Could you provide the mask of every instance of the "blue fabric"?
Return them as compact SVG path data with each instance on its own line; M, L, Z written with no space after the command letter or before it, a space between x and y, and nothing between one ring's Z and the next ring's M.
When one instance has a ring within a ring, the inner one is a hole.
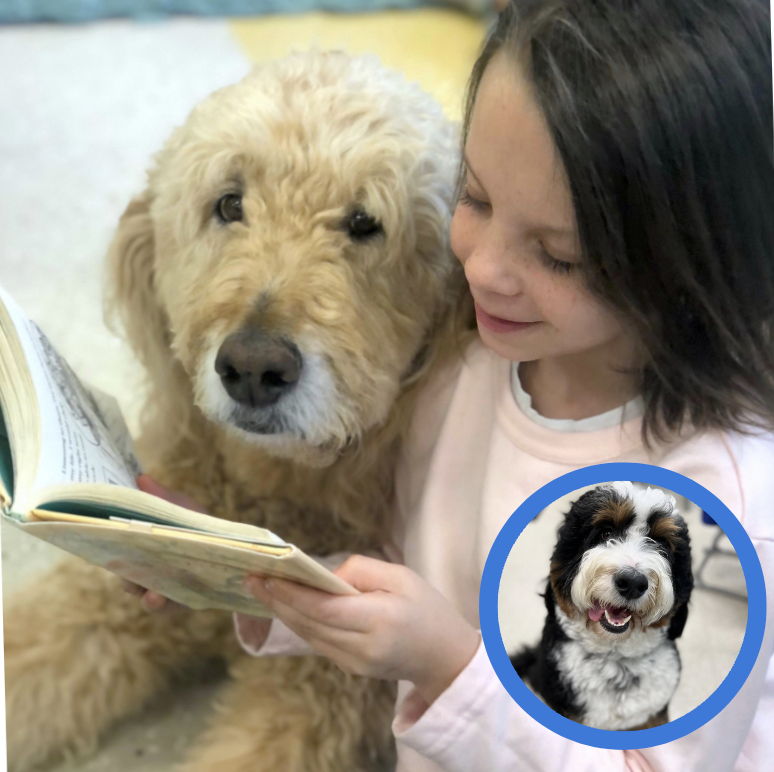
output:
M206 16L245 16L278 13L299 13L314 10L322 10L338 12L357 12L382 10L388 8L410 8L431 5L450 5L463 6L470 10L480 10L480 0L368 0L0 0L0 23L17 23L47 21L66 22L82 22L101 18L127 16L139 19L152 19L174 14L190 14Z

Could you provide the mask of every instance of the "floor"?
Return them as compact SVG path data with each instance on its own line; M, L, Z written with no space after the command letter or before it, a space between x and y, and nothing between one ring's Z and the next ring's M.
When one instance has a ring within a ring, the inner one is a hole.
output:
M101 306L101 268L105 249L120 214L132 196L141 191L148 160L197 100L219 87L241 78L256 61L313 43L355 51L372 50L435 93L450 113L458 116L465 79L481 39L481 24L457 13L418 18L425 28L412 27L404 16L389 14L357 23L314 14L302 20L277 17L263 22L186 19L144 24L116 21L70 27L44 25L0 28L0 282L39 324L84 379L119 398L131 426L135 426L141 395L141 375L124 345L103 326ZM204 725L219 684L212 681L185 684L152 704L141 718L116 727L93 758L53 766L50 772L152 772L169 769ZM746 603L697 591L681 651L692 652L675 709L687 711L713 689L736 655L746 619ZM537 592L555 536L556 514L539 518L518 543L508 565L502 593L504 633L514 642L534 640L543 622ZM6 599L23 590L24 584L50 568L61 556L55 548L2 527L2 595ZM696 555L712 537L712 528L691 522ZM738 584L738 566L731 559L717 567L719 581ZM700 638L701 619L711 620L717 634Z

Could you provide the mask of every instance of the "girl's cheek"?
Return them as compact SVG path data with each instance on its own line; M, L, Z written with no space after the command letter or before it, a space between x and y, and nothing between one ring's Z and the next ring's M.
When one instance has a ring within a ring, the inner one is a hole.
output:
M537 274L531 284L533 296L546 317L558 323L572 317L577 307L579 294L576 288L569 284L568 277L549 273L545 267L539 266L534 269L533 273Z
M543 296L541 304L547 317L553 324L557 328L572 334L582 336L589 335L596 336L600 328L607 325L601 318L597 302L591 298L580 288L569 283L570 277L562 276L555 279L550 288Z
M566 301L566 318L579 332L596 342L604 341L613 337L621 332L621 327L615 316L604 307L599 301L584 290L579 288Z

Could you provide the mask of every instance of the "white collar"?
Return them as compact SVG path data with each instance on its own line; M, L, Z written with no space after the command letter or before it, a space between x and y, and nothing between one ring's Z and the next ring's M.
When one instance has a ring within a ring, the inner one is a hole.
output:
M624 405L601 414L580 420L547 418L539 414L532 406L531 396L525 392L521 384L518 373L519 362L511 362L511 387L514 398L521 411L532 421L537 424L556 431L565 432L581 432L594 431L611 428L622 423L624 419L629 420L642 416L644 412L644 403L641 397L636 397Z

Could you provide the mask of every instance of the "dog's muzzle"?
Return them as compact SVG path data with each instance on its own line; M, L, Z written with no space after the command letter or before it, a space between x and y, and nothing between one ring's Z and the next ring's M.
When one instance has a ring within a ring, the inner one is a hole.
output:
M300 377L302 368L302 357L296 345L288 341L272 338L260 330L247 328L229 335L220 346L214 364L215 369L225 390L234 401L248 409L265 408L275 404L280 398L294 389Z
M626 568L618 572L614 578L614 583L617 590L624 599L631 601L638 599L648 591L648 580L645 574L634 569Z
M353 433L341 418L351 415L353 409L341 397L332 367L319 342L310 337L292 340L274 331L262 329L256 324L248 324L224 337L213 340L200 361L195 380L195 398L204 415L214 423L244 432L243 438L277 455L313 450L317 460L324 454L328 456L342 447L347 436Z

